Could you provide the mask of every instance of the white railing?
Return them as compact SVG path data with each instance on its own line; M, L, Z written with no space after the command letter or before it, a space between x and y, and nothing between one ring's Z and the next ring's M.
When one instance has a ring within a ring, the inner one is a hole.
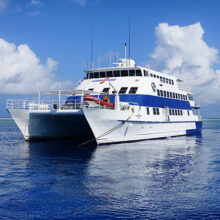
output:
M21 100L11 99L7 99L6 104L6 109L18 109L35 110L50 110L54 109L59 108L58 104L55 103L59 103L53 100L39 100L41 101L35 100ZM65 101L61 101L62 105L60 106L63 106L64 102Z

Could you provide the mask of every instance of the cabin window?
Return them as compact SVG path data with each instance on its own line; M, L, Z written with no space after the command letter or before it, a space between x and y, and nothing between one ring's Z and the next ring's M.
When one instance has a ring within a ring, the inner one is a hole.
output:
M114 71L114 77L119 77L120 75L120 71Z
M164 91L164 97L166 97L166 91Z
M105 88L101 91L104 93L107 93L108 92L110 88Z
M153 77L156 78L156 75L154 73Z
M163 97L163 92L164 91L160 90L160 96Z
M166 77L166 82L168 85L168 79Z
M167 96L169 99L169 92L167 90Z
M169 79L169 84L171 84L171 79Z
M163 76L162 81L165 82L165 77L164 78Z
M95 88L90 88L87 90L93 91L94 89Z
M159 115L159 108L153 108L153 114L155 115Z
M144 76L148 76L148 71L144 70Z
M160 80L162 83L162 77L160 75Z
M94 78L99 78L99 72L95 72L94 74Z
M128 70L122 70L121 72L121 76L128 76Z
M129 94L135 94L137 91L138 87L131 87L129 91Z
M135 70L129 70L129 76L135 76Z
M183 114L182 110L181 109L180 111L181 117Z
M100 78L105 78L106 77L106 73L104 72L100 72Z
M188 117L190 114L189 110L188 109L187 111Z
M189 100L193 100L193 98L192 94L189 94L188 92L188 96Z
M146 107L146 112L148 116L150 114L149 109L149 107Z
M173 98L172 93L171 91L170 94L170 98Z
M180 110L178 108L178 115L180 115Z
M107 77L113 77L113 75L112 71L108 71L107 73Z
M174 85L174 81L172 80L171 79L171 84Z
M153 77L153 74L150 74L150 77Z
M172 115L172 111L173 110L169 109L169 115Z
M179 115L177 113L177 109L175 109L175 115Z
M119 94L125 94L128 88L129 87L122 87L119 92Z
M141 70L137 69L136 72L136 76L142 76Z
M92 73L90 73L89 76L90 79L94 78L94 74Z
M175 111L176 110L172 109L172 115L175 115Z
M159 76L157 75L158 80L159 78Z
M160 96L160 90L157 90L157 95Z
M156 108L156 114L159 115L160 113L159 108Z

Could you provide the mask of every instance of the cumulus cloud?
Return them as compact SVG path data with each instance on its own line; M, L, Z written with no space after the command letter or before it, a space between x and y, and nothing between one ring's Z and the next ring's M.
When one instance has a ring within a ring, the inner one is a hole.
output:
M155 29L156 41L157 45L155 49L151 55L152 61L151 65L153 68L163 72L171 74L184 80L193 90L195 94L201 101L208 102L213 102L220 99L218 95L220 91L220 70L213 69L213 64L217 63L219 59L218 54L218 50L207 45L203 38L204 31L200 23L196 23L191 25L182 27L177 25L171 26L166 23L160 23Z
M5 11L8 7L9 3L9 0L0 0L0 12L1 12Z
M57 84L58 80L54 74L57 67L57 61L55 61L51 58L48 58L45 64L42 64L39 59L35 54L29 47L28 45L24 44L17 46L4 40L5 39L0 39L0 93L23 94L33 93L44 90L57 90ZM68 88L72 85L70 82L65 82L64 85Z
M87 4L87 0L70 0L73 2L82 6L85 6Z

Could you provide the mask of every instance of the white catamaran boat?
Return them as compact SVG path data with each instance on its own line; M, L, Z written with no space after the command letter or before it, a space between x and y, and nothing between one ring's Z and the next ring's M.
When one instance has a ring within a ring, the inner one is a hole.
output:
M92 69L86 71L86 76L82 82L72 91L63 91L41 92L48 94L59 95L59 101L50 103L44 102L40 99L36 102L23 100L7 100L7 109L24 136L25 140L30 140L54 138L86 137L91 136L99 144L134 141L200 133L202 128L202 121L199 112L200 105L193 100L192 93L188 90L183 89L181 83L182 81L170 75L161 73L144 67L136 66L134 60L124 58L113 67ZM60 96L68 96L62 104Z

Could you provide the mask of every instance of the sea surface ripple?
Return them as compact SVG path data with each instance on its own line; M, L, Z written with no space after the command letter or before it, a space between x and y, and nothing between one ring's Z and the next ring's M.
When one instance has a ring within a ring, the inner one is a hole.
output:
M109 219L116 218L137 219L220 219L220 120L204 120L203 135L171 138L132 143L107 145L98 147L92 144L79 147L78 144L84 140L68 140L37 142L25 142L19 130L11 119L0 119L0 219L86 219L90 218Z

